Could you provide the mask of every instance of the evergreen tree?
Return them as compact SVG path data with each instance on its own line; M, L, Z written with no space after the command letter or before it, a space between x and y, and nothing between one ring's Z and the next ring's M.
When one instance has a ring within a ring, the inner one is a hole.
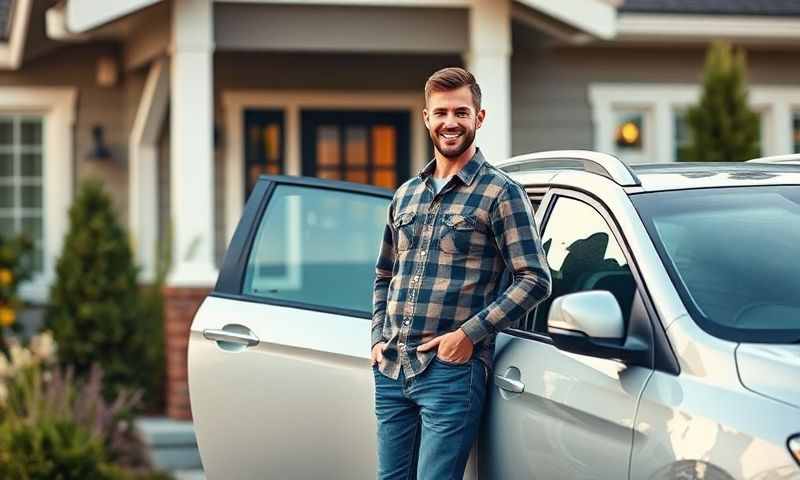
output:
M707 54L703 78L703 91L700 104L689 109L687 118L691 137L686 159L690 161L708 161L713 162L742 161L759 156L759 119L757 114L750 110L747 100L748 95L746 81L746 62L745 53L740 49L734 52L730 44L723 42L715 42L711 46Z
M105 372L105 391L109 399L122 387L138 388L147 386L149 373L145 364L145 338L138 332L140 316L137 272L126 232L117 219L110 200L99 181L87 181L82 185L69 213L70 225L61 255L56 265L56 278L51 288L46 324L52 331L59 350L59 361L65 365L72 365L78 375L88 374L93 363L99 363Z

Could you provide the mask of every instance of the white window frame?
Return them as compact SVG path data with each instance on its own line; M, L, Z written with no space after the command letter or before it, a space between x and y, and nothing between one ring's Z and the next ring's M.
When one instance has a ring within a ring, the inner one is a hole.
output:
M379 91L366 93L358 93L338 91L286 91L264 90L230 90L222 92L222 104L224 111L226 137L225 180L225 221L226 243L231 239L243 210L245 198L244 171L244 153L243 118L246 109L257 108L280 110L284 112L285 173L289 175L301 175L302 159L301 124L301 110L308 109L376 110L383 109L390 110L399 109L408 110L410 114L410 170L412 175L424 165L427 153L425 128L422 113L424 106L424 96L418 92Z
M685 109L697 103L701 95L701 86L694 84L658 84L594 83L589 86L589 99L592 110L594 134L594 148L599 151L614 152L614 112L618 109L637 108L649 111L651 144L649 153L653 162L665 163L675 161L674 112L679 109ZM800 107L800 87L751 85L749 89L749 101L751 108L761 114L761 144L763 156L776 155L789 153L793 150L791 114Z
M46 301L49 287L55 276L55 264L60 254L64 239L68 226L68 212L73 196L73 130L77 93L77 89L66 87L0 87L0 112L11 115L32 115L41 116L43 121L42 170L43 269L30 280L20 286L20 293L23 299L31 302L40 303Z

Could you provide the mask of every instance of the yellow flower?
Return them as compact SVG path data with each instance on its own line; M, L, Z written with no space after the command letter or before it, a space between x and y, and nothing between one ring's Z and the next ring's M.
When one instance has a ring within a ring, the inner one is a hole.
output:
M8 269L2 268L4 269L0 269L0 286L7 286L11 284L14 278L12 272Z
M15 311L11 308L3 306L0 306L0 326L7 327L13 324L16 318Z

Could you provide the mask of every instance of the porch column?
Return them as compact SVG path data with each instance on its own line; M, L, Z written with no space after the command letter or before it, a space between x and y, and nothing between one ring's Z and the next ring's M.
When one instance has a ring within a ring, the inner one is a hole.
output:
M191 419L189 400L187 354L190 326L196 309L213 286L217 276L214 257L213 150L213 15L212 0L174 0L173 8L170 117L171 121L170 182L171 195L172 267L164 293L165 303L165 333L167 372L167 416L177 419Z
M173 267L168 282L170 286L205 287L213 285L217 275L214 258L213 149L213 9L211 0L175 0L173 15L173 41L171 91L171 157L170 174L173 246Z
M511 0L473 0L469 15L470 35L470 49L463 54L466 66L475 76L482 89L482 105L486 112L486 120L477 135L477 144L483 151L490 162L498 162L511 156L511 116L510 97L511 93L510 74L511 39Z

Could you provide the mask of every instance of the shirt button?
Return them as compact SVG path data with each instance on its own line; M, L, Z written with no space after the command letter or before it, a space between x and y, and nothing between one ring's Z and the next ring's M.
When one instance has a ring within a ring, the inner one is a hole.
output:
M419 276L415 276L414 279L415 283L417 281L419 281Z
M410 323L409 319L408 321L407 319L405 322L404 320L404 325L408 326Z
M427 252L423 250L421 253L421 256L425 256Z

